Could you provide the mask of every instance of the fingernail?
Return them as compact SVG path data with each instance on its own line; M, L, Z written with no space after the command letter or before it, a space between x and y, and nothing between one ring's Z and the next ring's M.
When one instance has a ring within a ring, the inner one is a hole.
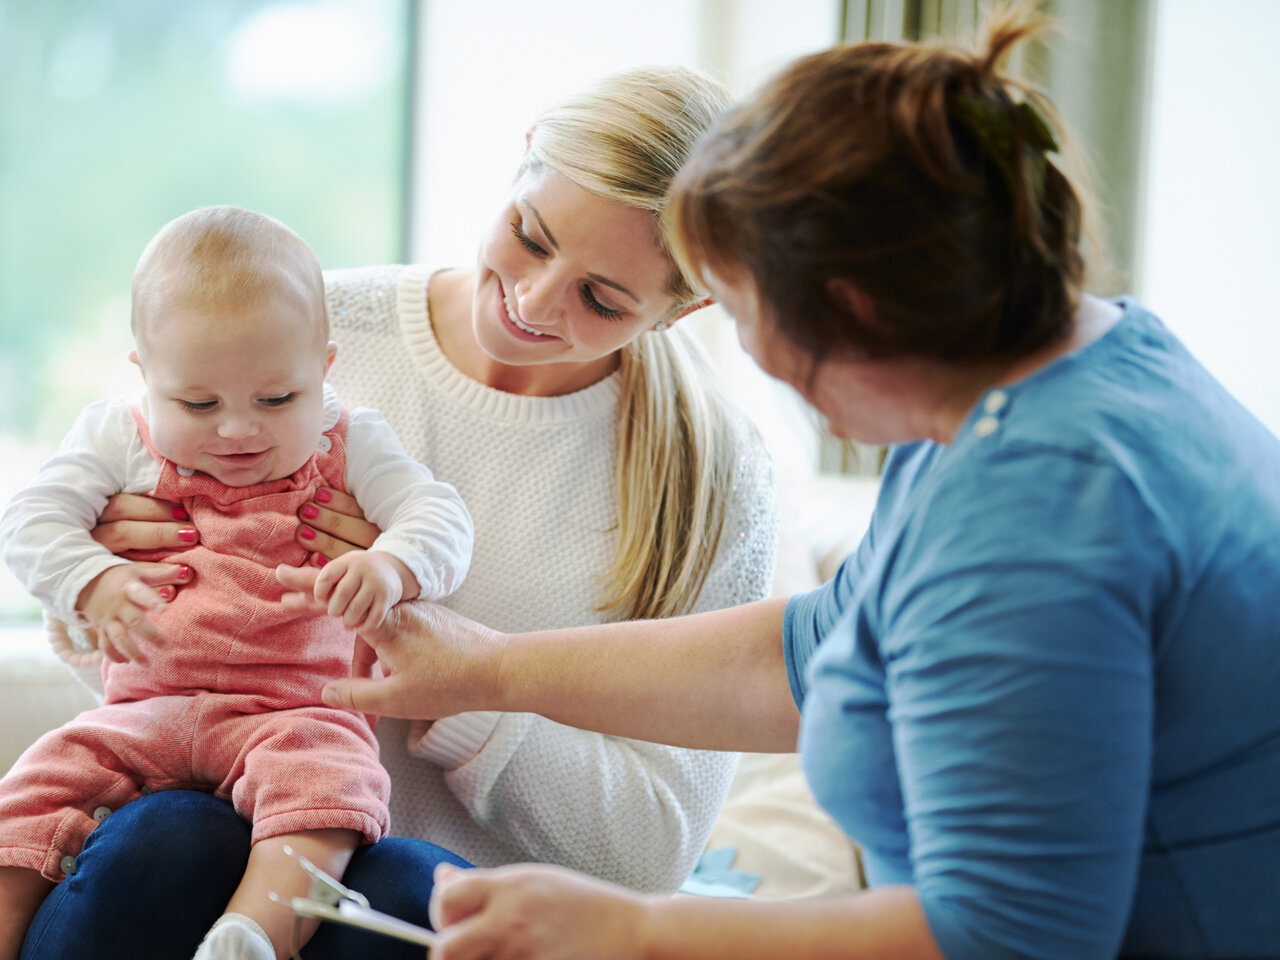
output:
M178 538L184 542L193 543L197 540L197 532L193 529L183 529L178 531Z
M332 499L332 493L326 489L319 489L315 494L314 499L322 503L329 503Z
M188 565L183 564L179 566L178 577L184 581L190 578L191 571Z
M166 601L172 598L173 594L173 589L169 586L164 586L158 589L159 595Z
M315 557L314 562L315 566L322 567L328 562L327 558L322 555L318 554Z
M308 504L302 509L302 513L305 518L312 519L319 517L319 509L316 507Z
M313 529L303 526L298 534L304 539L310 540L315 538L316 533Z
M187 520L189 517L185 509L179 505L172 508L172 515L175 520Z

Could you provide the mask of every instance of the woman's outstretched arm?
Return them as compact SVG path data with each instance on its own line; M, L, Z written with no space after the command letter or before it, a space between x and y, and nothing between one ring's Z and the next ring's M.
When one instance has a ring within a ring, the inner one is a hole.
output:
M430 913L441 936L431 955L441 960L499 960L515 958L571 960L606 957L616 960L701 960L800 957L810 960L892 957L901 960L942 960L914 888L898 885L844 896L784 901L750 901L712 898L643 896L559 868L537 865L517 865L488 870L457 871L447 867L438 870Z
M391 716L431 719L476 709L537 713L562 723L609 734L704 750L794 751L800 717L787 680L781 632L786 599L776 598L736 607L665 620L640 621L504 635L440 606L402 603L380 628L361 634L367 649L357 655L367 665L375 654L387 676L374 679L360 676L359 663L352 678L331 682L325 689L326 704ZM277 576L292 593L286 599L292 605L320 610L310 596L315 569L280 567Z

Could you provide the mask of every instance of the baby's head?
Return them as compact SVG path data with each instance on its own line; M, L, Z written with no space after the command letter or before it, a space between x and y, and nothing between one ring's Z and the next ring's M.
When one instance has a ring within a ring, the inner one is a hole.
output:
M144 249L133 278L131 323L136 346L130 357L142 370L147 390L147 418L155 450L175 464L207 473L229 486L241 487L288 476L304 465L315 450L323 430L323 381L337 349L329 340L322 276L317 257L300 237L271 217L241 208L224 206L198 209L168 223Z

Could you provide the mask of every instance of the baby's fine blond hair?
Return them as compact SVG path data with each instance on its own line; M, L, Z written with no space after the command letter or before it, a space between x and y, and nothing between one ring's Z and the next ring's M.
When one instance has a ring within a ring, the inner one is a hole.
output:
M329 339L329 325L325 308L323 278L318 258L302 238L279 221L267 215L240 207L223 205L198 208L167 223L146 246L134 271L132 286L131 330L140 344L149 326L162 318L167 307L211 307L227 312L284 291L314 312L317 340L322 347Z

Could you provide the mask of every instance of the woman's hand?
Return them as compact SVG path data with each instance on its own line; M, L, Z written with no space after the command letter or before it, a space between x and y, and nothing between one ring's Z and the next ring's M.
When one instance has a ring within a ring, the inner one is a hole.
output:
M199 542L199 535L182 505L137 494L118 494L110 498L96 525L90 532L92 538L115 555L132 550L184 550ZM180 587L193 579L193 570L187 564L134 562L134 571L147 586L159 589L161 598L167 602L175 597Z
M380 534L380 529L367 520L353 497L339 491L323 488L316 491L314 500L305 504L299 509L298 516L302 523L297 535L297 543L313 553L312 562L315 566L323 566L325 562L353 550L369 548Z
M536 865L509 866L488 870L458 868L445 864L437 868L429 912L440 939L431 951L432 960L600 960L630 960L642 957L648 912L645 900L628 890L557 867Z
M185 549L195 545L200 537L182 505L137 494L117 494L109 500L95 527L90 531L92 538L114 554L120 554L128 550Z
M499 668L508 637L445 608L434 604L414 602L396 605L380 625L359 631L351 678L329 682L322 692L326 705L356 712L416 719L434 719L476 709L501 709ZM277 578L288 591L281 600L288 608L325 615L326 603L316 597L315 585L320 573L315 568L277 566ZM382 666L383 677L367 676L375 658Z

